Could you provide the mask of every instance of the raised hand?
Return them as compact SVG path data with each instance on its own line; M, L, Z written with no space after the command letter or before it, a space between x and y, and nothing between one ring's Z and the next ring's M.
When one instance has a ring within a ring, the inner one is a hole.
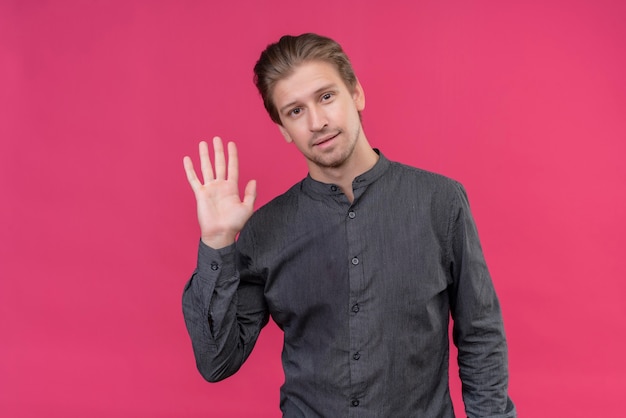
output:
M256 196L256 181L252 180L248 182L245 188L243 201L240 197L238 185L238 177L239 171L237 149L233 142L228 142L228 165L227 167L222 140L217 136L213 140L214 154L214 165L211 164L207 143L203 141L199 143L199 152L202 178L204 183L201 182L197 175L190 157L185 156L183 162L187 178L196 197L198 218L201 231L201 239L207 245L216 249L231 245L253 212L253 206Z

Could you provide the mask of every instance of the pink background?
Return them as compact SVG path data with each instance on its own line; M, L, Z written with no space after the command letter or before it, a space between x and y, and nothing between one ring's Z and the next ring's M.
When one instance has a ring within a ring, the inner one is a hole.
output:
M259 206L304 176L307 170L295 147L286 144L265 113L252 82L252 68L261 50L284 33L318 32L338 39L351 57L367 96L364 124L369 140L390 158L455 177L466 186L503 308L510 348L510 392L522 417L620 417L626 385L625 335L626 163L626 7L624 1L429 1L377 2L320 0L313 2L247 1L125 1L107 2L2 0L0 12L0 417L278 417L281 336L275 325L269 324L251 357L237 376L212 386L197 374L180 307L182 288L194 268L198 236L194 200L181 167L183 154L196 155L197 141L217 135L239 142L243 180L258 179ZM455 380L454 398L460 401Z

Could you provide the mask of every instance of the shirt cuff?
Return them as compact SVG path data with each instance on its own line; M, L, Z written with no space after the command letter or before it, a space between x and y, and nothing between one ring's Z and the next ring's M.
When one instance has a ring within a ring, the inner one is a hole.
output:
M229 277L234 271L234 267L235 243L223 248L217 249L208 246L200 240L198 249L197 270L200 276L207 278L227 274Z

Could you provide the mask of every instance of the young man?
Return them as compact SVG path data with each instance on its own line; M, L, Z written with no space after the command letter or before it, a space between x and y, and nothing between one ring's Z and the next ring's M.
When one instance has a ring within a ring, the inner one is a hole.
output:
M238 190L238 164L235 144L228 143L228 168L221 139L214 138L214 165L210 161L206 142L199 145L203 184L199 179L188 156L184 160L186 174L196 197L201 234L197 267L183 294L183 308L199 371L211 383L235 374L248 356L270 315L284 333L283 365L285 377L280 404L284 417L454 417L448 386L448 328L450 312L454 321L453 336L457 347L467 417L515 417L515 409L508 396L507 350L499 304L485 263L464 190L460 184L445 177L390 161L370 146L361 125L360 112L365 106L364 92L339 44L313 33L295 37L285 36L265 49L255 67L255 81L269 113L288 142L293 142L308 162L309 176L253 214L256 183L249 182L241 200Z

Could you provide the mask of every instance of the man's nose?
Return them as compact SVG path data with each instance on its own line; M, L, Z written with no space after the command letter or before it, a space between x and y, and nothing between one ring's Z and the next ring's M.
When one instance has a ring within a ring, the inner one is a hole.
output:
M328 125L328 121L325 112L317 107L312 107L309 111L309 127L310 131L314 132L319 131L323 129Z

